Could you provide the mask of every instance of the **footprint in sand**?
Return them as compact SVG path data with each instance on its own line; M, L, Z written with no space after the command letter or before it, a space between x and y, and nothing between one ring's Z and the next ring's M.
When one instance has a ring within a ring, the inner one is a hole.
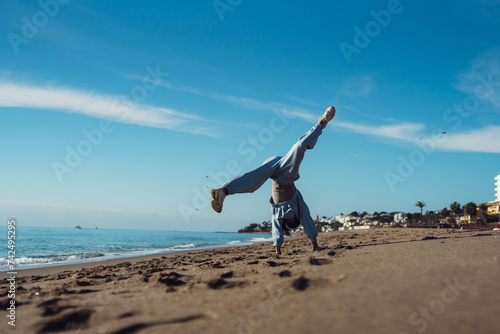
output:
M73 293L80 294L86 294L95 292L99 292L99 290L85 289L81 289L83 290L77 290Z
M235 272L231 271L220 275L220 278L211 280L207 284L209 288L214 289L218 289L223 287L226 288L231 288L239 286L243 286L246 285L246 282L231 282L226 280L226 279L234 277L234 273Z
M127 312L129 313L125 313L119 316L118 319L121 319L131 317L135 315L133 312Z
M309 285L309 279L308 279L303 276L300 277L293 281L292 286L294 288L297 290L302 291L306 289Z
M279 277L291 277L291 272L289 270L285 270L279 273Z
M71 308L75 308L75 306L58 306L58 302L62 299L58 298L54 298L49 300L48 300L37 305L38 307L43 309L44 310L42 314L42 316L49 316L56 315L60 313L64 310Z
M112 275L106 275L94 274L96 275L89 276L86 278L93 279L106 279L110 277Z
M275 267L283 265L285 265L288 263L279 263L272 261L267 261L267 264L271 267Z
M6 309L11 305L10 302L11 299L10 298L6 298L0 301L0 307L2 310ZM16 300L16 302L15 306L17 307L22 304L20 303ZM25 304L25 302L21 303L24 304Z
M157 326L173 324L181 323L185 323L196 320L205 318L212 319L214 318L214 315L206 314L197 314L181 318L166 320L161 320L156 322L146 323L140 323L129 326L117 331L116 331L111 334L130 334L138 332L146 328Z
M175 272L171 272L167 274L161 274L161 276L158 280L158 282L165 284L167 286L171 287L178 286L186 284L187 283L181 280L180 281L180 277L184 277L186 275L179 274Z
M79 281L76 281L76 285L79 286L89 286L94 285L94 283L90 281L81 280L77 280Z
M232 278L234 276L234 272L232 271L225 273L220 275L220 276L222 279L227 278Z
M93 312L92 310L85 309L63 315L55 319L49 321L40 329L39 333L60 332L81 329L85 328Z
M229 284L227 281L221 278L217 279L215 279L208 282L207 284L209 288L214 289L218 289Z
M321 265L330 264L331 262L331 261L327 259L315 258L310 258L309 262L311 265L315 265L319 266Z

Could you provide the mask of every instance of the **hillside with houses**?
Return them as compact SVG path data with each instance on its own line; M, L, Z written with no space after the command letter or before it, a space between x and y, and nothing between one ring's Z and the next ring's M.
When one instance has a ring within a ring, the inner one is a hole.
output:
M481 229L496 228L500 228L500 201L489 202L478 204L471 202L462 206L457 202L451 203L449 207L444 208L438 211L423 211L427 204L420 201L414 204L421 210L413 213L399 212L386 212L384 211L371 213L354 211L348 214L341 213L331 217L322 217L316 216L315 222L318 232L328 232L338 230L365 229L380 228L396 228L401 227L412 228L459 228L464 229L477 228ZM240 233L271 233L271 223L267 221L260 224L254 223L238 231ZM299 233L303 230L301 225L294 232Z

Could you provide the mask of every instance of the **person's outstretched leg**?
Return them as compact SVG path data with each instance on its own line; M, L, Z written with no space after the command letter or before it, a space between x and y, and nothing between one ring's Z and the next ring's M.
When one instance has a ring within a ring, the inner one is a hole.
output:
M212 189L211 193L213 198L211 203L214 210L219 213L222 211L223 202L226 195L241 193L252 193L258 189L271 177L278 167L277 163L282 157L276 156L265 161L261 166L254 170L239 176L225 183L220 188Z
M276 174L275 181L280 184L289 184L295 182L299 177L299 168L304 156L306 150L314 148L318 138L321 135L323 127L321 124L316 124L306 134L302 135L296 143L292 147L280 162L280 171L277 176Z
M318 124L313 127L309 132L303 135L287 154L284 158L278 157L273 157L265 161L262 166L252 171L237 177L227 182L220 188L212 189L211 193L212 197L212 206L215 211L220 213L222 210L223 202L226 195L238 193L250 193L260 188L264 182L272 176L279 183L292 183L299 178L298 170L306 149L313 149L322 130L335 115L335 108L331 105L320 118Z
M285 184L295 182L299 177L299 168L304 156L306 150L313 149L323 129L334 116L335 114L335 108L331 105L320 118L317 124L312 127L308 132L301 136L297 142L292 147L285 157L281 160L280 165L281 170L275 178L276 182Z

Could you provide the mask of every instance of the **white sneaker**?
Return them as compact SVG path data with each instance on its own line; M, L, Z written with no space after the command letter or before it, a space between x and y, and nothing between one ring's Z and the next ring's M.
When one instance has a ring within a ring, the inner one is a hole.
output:
M223 189L224 188L217 188L211 190L212 199L211 203L212 207L215 211L219 213L222 211L223 204L224 198L225 200L226 195Z
M330 107L329 106L321 117L320 116L319 123L323 123L323 124L325 128L329 121L331 121L334 117L336 112L335 107L331 106Z

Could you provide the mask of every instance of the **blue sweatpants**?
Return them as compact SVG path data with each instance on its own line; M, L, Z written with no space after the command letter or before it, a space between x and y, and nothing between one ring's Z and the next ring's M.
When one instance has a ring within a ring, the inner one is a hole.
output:
M245 193L252 193L261 187L269 178L279 185L291 184L300 178L298 171L306 150L313 149L318 139L322 132L323 126L319 124L315 124L308 132L301 136L284 157L274 156L266 160L261 166L254 170L237 177L225 183L223 187L228 190L228 194ZM298 189L290 200L280 203L274 203L270 198L272 214L272 235L275 246L281 246L284 240L282 228L282 220L295 217L299 218L306 234L312 242L315 242L318 234L308 208Z

